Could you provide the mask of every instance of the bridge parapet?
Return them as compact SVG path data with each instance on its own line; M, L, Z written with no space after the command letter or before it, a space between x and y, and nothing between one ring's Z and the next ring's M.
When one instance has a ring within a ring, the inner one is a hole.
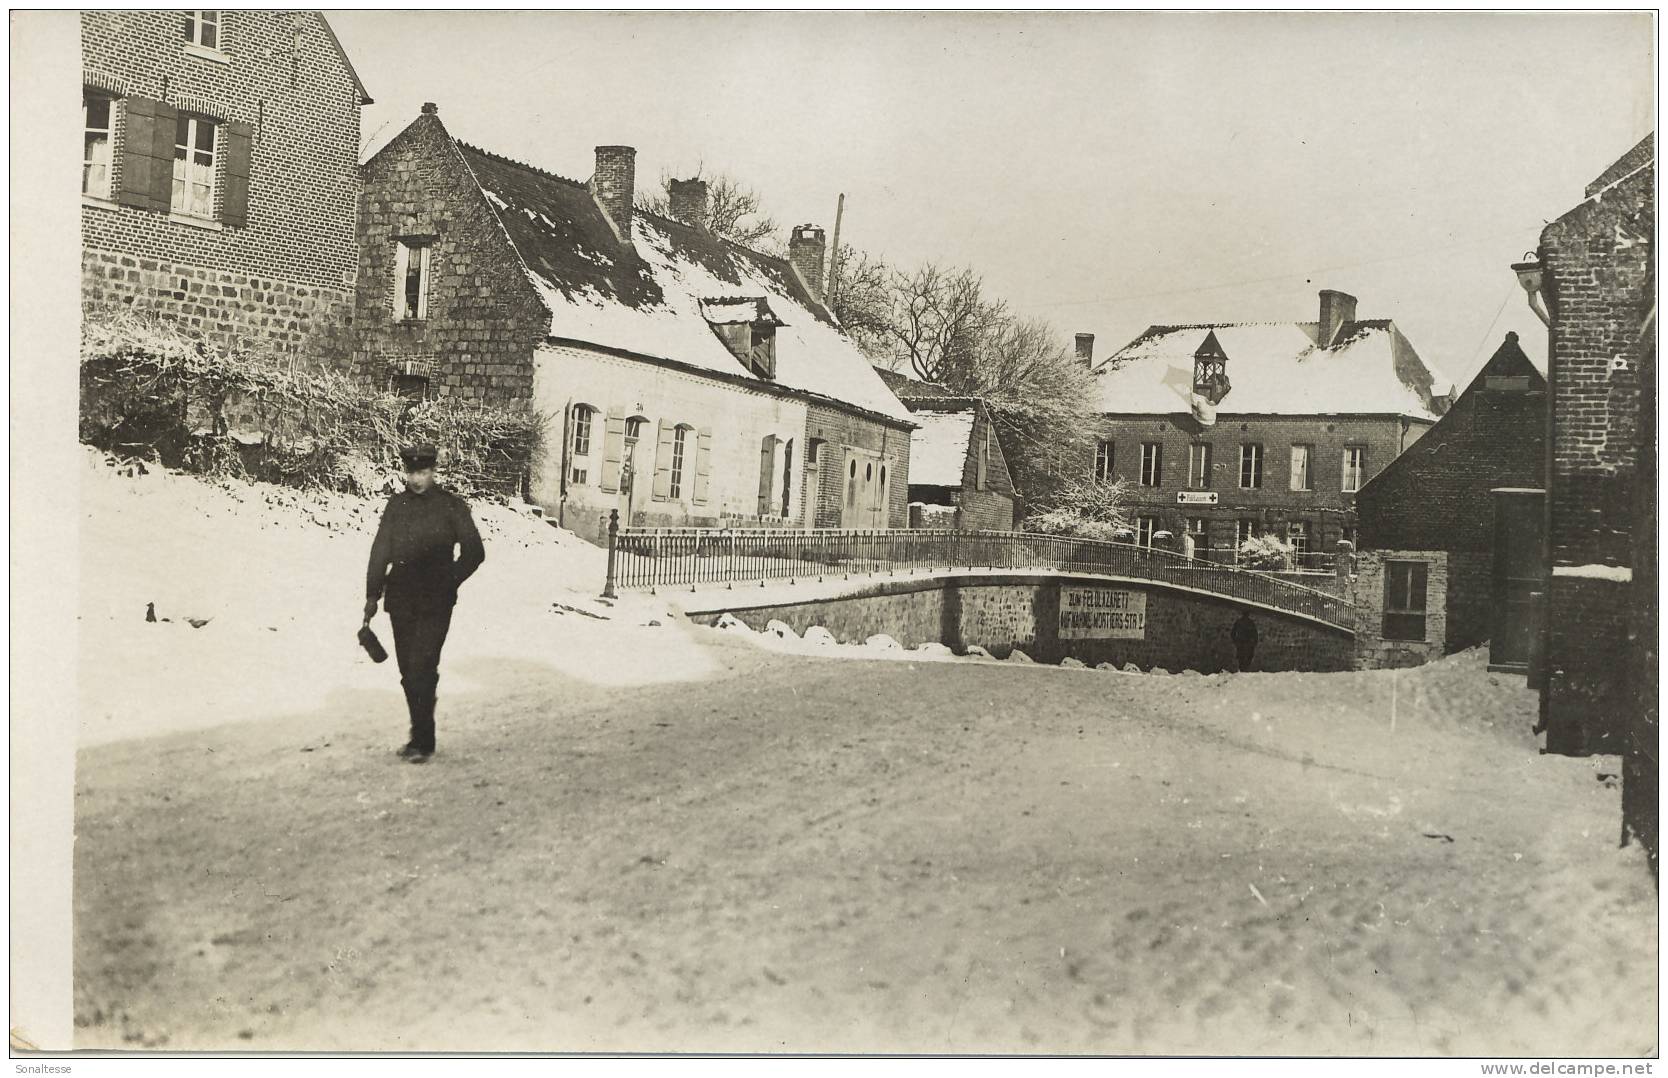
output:
M669 528L665 529L619 529L611 533L609 587L651 590L772 581L820 580L956 569L1016 570L1100 575L1157 582L1299 615L1352 632L1355 626L1354 604L1342 596L1280 578L1269 573L1195 559L1169 551L1133 544L1020 532L938 530L754 529Z

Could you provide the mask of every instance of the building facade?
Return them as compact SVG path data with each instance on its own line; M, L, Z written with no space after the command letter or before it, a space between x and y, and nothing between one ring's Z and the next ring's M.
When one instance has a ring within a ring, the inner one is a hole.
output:
M108 10L81 13L85 153L82 177L82 302L84 314L129 309L168 318L222 347L242 339L275 352L346 363L352 351L360 108L371 101L325 19L316 12Z
M1102 423L1093 457L1084 466L1097 480L1123 479L1138 541L1149 544L1159 532L1172 533L1178 548L1191 547L1196 557L1235 561L1240 543L1251 536L1274 534L1294 544L1299 564L1317 568L1340 540L1357 541L1357 492L1436 423L1449 398L1433 393L1433 375L1392 321L1355 319L1355 298L1329 291L1321 293L1321 318L1315 322L1154 326L1100 364L1094 364Z
M946 388L876 368L919 425L911 437L911 479L908 491L911 526L1008 531L1017 527L1019 497L988 406L979 398L957 396Z
M1544 668L1534 672L1542 688L1542 718L1549 752L1622 752L1632 718L1641 712L1641 694L1655 696L1655 678L1644 686L1626 672L1639 665L1623 659L1645 646L1638 634L1644 620L1634 608L1646 600L1630 587L1635 572L1637 515L1643 505L1654 515L1654 490L1644 497L1638 492L1641 453L1652 451L1642 443L1642 371L1654 371L1655 330L1654 193L1654 136L1649 136L1587 186L1585 200L1544 228L1529 285L1549 321L1550 438L1547 513L1549 589Z
M546 436L529 475L528 495L573 530L598 539L612 510L629 526L903 527L906 523L911 419L822 302L825 238L813 225L794 228L785 260L722 240L705 229L705 183L680 181L669 217L634 206L635 150L625 146L598 146L591 180L572 181L453 140L431 104L423 113L364 166L354 368L362 379L417 397L443 396L531 407L546 418Z
M1537 567L1541 553L1538 531L1521 547L1530 557L1513 557L1517 543L1496 544L1502 506L1521 498L1537 500L1544 484L1546 380L1519 346L1515 332L1510 334L1430 431L1371 479L1356 496L1361 551L1402 551L1404 559L1444 552L1443 588L1438 591L1432 574L1428 602L1444 607L1444 651L1452 652L1491 641L1505 646L1503 635L1527 630L1508 623L1502 616L1528 617L1528 591L1545 588Z

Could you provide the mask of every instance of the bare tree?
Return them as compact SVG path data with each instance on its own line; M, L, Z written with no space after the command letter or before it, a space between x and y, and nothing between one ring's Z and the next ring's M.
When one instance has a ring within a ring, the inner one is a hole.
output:
M1002 320L1006 309L1003 301L988 302L984 299L981 279L968 269L945 269L929 261L911 273L891 273L892 309L883 337L896 360L907 363L917 377L929 382L944 382L952 376L969 377L983 338Z
M889 357L887 328L890 322L892 296L890 288L892 272L883 259L858 250L849 244L841 244L828 290L833 311L845 330L873 361L881 361Z
M718 236L748 247L778 254L782 245L778 223L764 210L762 197L758 193L727 174L720 172L708 173L702 163L691 178L705 180L708 186L707 214L699 223ZM658 188L650 194L639 194L637 201L640 208L664 216L670 216L670 186L675 177L663 172Z

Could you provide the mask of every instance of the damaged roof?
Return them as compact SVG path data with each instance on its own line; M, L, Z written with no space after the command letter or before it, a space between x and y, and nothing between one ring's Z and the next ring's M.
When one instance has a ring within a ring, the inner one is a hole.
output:
M1330 344L1322 347L1318 322L1154 325L1095 369L1101 413L1164 414L1189 411L1195 353L1213 332L1224 354L1231 388L1218 407L1221 414L1388 414L1435 421L1444 406L1433 394L1434 375L1390 319L1345 321Z
M811 294L787 261L734 244L697 227L637 209L632 214L631 245L621 244L588 186L462 143L454 142L524 263L530 281L550 313L549 335L703 368L731 377L763 378L742 365L713 331L708 315L753 303L776 323L776 364L772 383L908 423L911 417L825 306Z

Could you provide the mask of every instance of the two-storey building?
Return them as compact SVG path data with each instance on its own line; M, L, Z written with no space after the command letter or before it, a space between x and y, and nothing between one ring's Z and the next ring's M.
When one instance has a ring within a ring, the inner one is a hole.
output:
M222 346L242 338L278 353L345 362L351 354L351 321L357 257L356 226L360 108L371 101L325 18L319 13L243 9L188 11L102 10L81 14L84 151L82 177L82 311L130 309L166 317Z
M1156 532L1168 531L1200 557L1232 562L1245 539L1270 532L1289 540L1310 564L1342 540L1356 541L1355 493L1437 421L1448 399L1433 392L1433 375L1391 320L1357 320L1354 297L1323 290L1317 322L1155 325L1094 368L1102 426L1092 460L1084 463L1098 479L1124 478L1137 539L1148 544Z
M727 241L704 228L706 187L700 180L678 182L668 217L635 206L635 149L601 145L589 181L567 179L454 140L431 105L364 166L355 366L362 379L420 397L443 395L496 403L524 402L548 418L543 446L533 463L528 493L566 526L595 539L610 511L635 526L903 527L907 524L910 436L915 424L823 302L826 245L822 228L794 227L784 260Z

